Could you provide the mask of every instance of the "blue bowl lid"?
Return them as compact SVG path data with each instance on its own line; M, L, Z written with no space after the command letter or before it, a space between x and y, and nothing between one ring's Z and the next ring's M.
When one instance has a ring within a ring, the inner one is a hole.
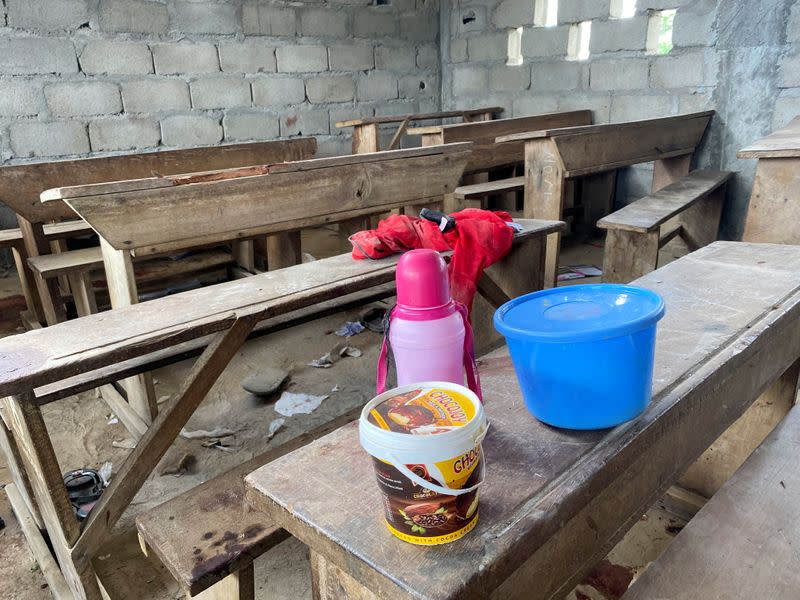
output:
M495 328L507 337L556 342L576 342L600 340L629 334L656 323L665 313L664 302L658 294L644 288L615 284L585 284L544 290L521 296L506 303L497 310L494 317Z

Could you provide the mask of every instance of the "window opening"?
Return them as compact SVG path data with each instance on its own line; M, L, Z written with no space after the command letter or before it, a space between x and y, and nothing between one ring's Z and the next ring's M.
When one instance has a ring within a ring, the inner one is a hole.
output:
M647 45L647 52L651 54L664 55L669 54L673 47L672 39L674 19L676 13L675 9L661 11L655 12L650 16L648 24Z
M636 0L611 0L610 13L611 18L622 19L634 17L636 10Z
M534 25L544 27L552 27L557 25L558 4L558 0L535 0L534 9Z
M507 66L518 66L523 64L522 50L521 46L523 30L522 26L508 30L508 42L507 49L508 51Z
M590 55L589 49L591 33L591 21L583 21L583 22L571 25L569 33L568 44L568 60L587 60Z

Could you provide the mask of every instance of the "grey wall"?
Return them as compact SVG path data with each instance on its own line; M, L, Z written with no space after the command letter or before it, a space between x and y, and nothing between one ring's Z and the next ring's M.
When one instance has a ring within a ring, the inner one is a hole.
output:
M559 25L551 28L533 27L533 0L453 0L441 6L442 108L487 104L505 106L507 116L520 116L548 111L591 108L598 123L671 115L710 108L717 111L696 166L739 171L729 194L721 235L732 240L740 237L756 161L736 159L737 150L800 114L800 8L795 0L638 0L635 17L617 20L609 18L609 0L559 0ZM649 10L677 9L674 25L674 49L666 56L648 55L645 46ZM583 61L566 60L569 24L591 19L590 59ZM652 170L632 167L621 179L618 200L621 204L648 193ZM508 28L523 27L522 48L525 62L520 66L506 67Z

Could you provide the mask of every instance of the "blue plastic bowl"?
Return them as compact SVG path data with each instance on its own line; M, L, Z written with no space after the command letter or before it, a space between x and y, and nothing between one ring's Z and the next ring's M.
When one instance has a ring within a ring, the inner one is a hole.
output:
M549 289L521 296L502 305L494 315L494 327L505 336L527 408L538 419L552 426L573 429L600 429L614 426L634 418L643 412L651 398L656 326L665 313L664 302L658 294L642 288L613 284L591 284Z

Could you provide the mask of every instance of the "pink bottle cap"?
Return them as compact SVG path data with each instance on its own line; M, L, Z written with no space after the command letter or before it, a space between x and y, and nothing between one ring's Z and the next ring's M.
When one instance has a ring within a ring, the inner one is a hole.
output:
M439 253L431 249L417 249L406 252L398 262L396 273L397 303L399 308L414 310L439 308L450 304L451 300L447 270L447 265Z

